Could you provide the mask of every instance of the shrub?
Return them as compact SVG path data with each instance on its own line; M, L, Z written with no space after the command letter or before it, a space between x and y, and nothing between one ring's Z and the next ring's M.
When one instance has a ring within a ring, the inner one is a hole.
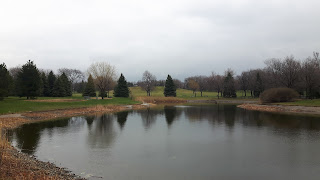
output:
M299 95L295 90L288 88L270 88L272 89L265 90L260 96L260 102L263 103L283 102L287 102L295 100L294 99L299 97Z

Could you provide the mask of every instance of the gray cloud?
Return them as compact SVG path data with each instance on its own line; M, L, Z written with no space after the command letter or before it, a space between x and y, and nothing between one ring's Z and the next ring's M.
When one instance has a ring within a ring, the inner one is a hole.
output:
M207 75L214 71L220 73L230 67L239 73L243 70L262 67L265 59L276 57L282 57L293 54L300 60L312 54L313 51L319 51L320 38L317 34L320 30L319 20L320 16L318 9L320 2L313 0L298 1L294 0L270 0L266 1L246 0L213 1L205 0L176 0L150 1L146 0L130 1L120 0L98 1L87 1L57 0L43 1L39 0L21 1L0 1L0 60L5 62L9 68L24 63L29 59L33 60L40 68L51 69L55 70L62 67L75 68L85 70L92 62L104 60L116 66L119 73L123 72L129 81L134 81L140 79L144 71L148 70L156 75L160 79L164 79L169 72L174 77L182 79L190 75Z

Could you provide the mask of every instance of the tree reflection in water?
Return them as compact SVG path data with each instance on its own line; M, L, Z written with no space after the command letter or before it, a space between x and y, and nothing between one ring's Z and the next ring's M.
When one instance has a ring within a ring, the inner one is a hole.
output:
M87 124L87 142L91 147L100 148L106 148L111 146L119 132L119 128L114 128L115 117L120 130L124 130L124 126L128 126L127 121L129 117L137 118L136 114L139 114L138 119L142 121L142 124L145 130L150 130L156 121L158 116L166 120L158 123L166 123L170 129L176 120L186 120L191 123L206 122L213 127L223 124L230 129L234 129L236 123L240 124L245 127L252 127L267 128L271 130L270 132L275 133L281 136L300 136L303 130L320 130L320 122L318 117L291 115L244 110L238 108L234 105L203 105L201 106L184 107L166 106L160 108L132 111L126 111L113 114L106 114L97 116L77 117L56 121L51 121L24 125L19 128L8 132L10 140L15 140L19 149L26 153L32 154L36 151L42 134L45 133L50 137L58 130L60 134L69 133L71 130L76 131Z
M113 123L114 119L114 115L112 114L103 114L105 115L100 115L95 117L94 122L92 125L92 127L89 131L88 136L88 143L91 147L102 148L106 148L111 146L114 141L115 137L116 137L117 133L114 128Z
M124 127L127 120L127 119L129 112L127 111L121 111L123 112L119 112L115 115L117 116L117 121L121 130L123 130Z
M50 136L52 129L53 129L57 127L67 127L69 123L69 119L63 119L65 120L51 121L38 123L30 124L26 124L17 129L13 130L13 133L10 133L16 138L18 146L18 148L22 150L21 151L25 153L32 154L36 151L41 135L41 134L44 130L48 130Z
M169 128L175 119L177 112L177 108L173 106L164 106L164 110L166 121Z
M145 129L146 130L150 129L153 124L155 123L156 119L157 116L164 113L163 112L162 110L148 108L145 110L140 110L136 112L139 114L140 114L143 125Z

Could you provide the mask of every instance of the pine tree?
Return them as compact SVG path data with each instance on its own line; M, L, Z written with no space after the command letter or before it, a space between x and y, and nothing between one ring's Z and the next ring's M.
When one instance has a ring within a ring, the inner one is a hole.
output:
M27 99L32 98L32 99L37 97L40 95L40 91L41 79L40 74L36 66L33 62L34 61L29 60L25 65L23 65L21 70L18 74L18 80L19 88L18 93L20 97L27 97Z
M7 96L9 92L10 82L11 78L5 64L3 63L4 64L0 64L0 100L2 100Z
M123 75L124 74L121 74L117 83L117 84L114 89L114 96L117 97L129 97L129 90L126 79L125 78Z
M59 77L61 80L61 82L65 92L65 96L72 96L72 87L71 83L65 73L62 73L60 77Z
M88 82L86 84L83 94L83 96L87 96L94 97L96 96L96 92L93 78L92 77L90 73L90 76L88 78Z
M41 95L45 97L46 97L50 96L49 87L48 81L47 77L44 72L41 73L42 87L42 91Z
M53 97L54 92L53 94L54 85L56 80L56 77L52 71L51 70L48 76L48 93L49 95L47 96Z
M256 77L256 81L254 85L254 97L259 97L260 95L263 91L263 87L262 80L260 76L260 73L258 72Z
M235 84L234 79L231 73L229 71L228 73L224 80L224 87L223 96L227 98L236 97L237 97L236 95Z
M63 80L62 79L60 75L56 80L54 84L54 87L52 93L53 97L65 97L66 95L66 91Z
M166 80L165 85L164 93L165 97L172 96L172 97L176 97L176 87L170 75L168 75Z

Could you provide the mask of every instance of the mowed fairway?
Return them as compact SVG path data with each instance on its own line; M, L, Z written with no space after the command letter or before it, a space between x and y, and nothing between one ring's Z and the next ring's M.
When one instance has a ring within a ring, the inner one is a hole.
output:
M178 98L182 98L190 100L198 100L213 99L217 99L218 97L218 93L216 92L207 92L207 91L202 93L202 97L201 98L201 93L198 91L196 91L196 97L193 96L193 94L192 90L182 89L177 89L177 96ZM147 96L147 93L139 87L130 87L130 90L134 98L135 97L142 97ZM157 86L151 93L151 96L156 97L164 97L163 91L164 93L164 87ZM238 91L237 93L237 97L239 98L243 98L244 94L243 91ZM247 94L247 98L252 98L248 95L250 95L250 92L248 90Z
M20 112L35 111L40 111L60 109L73 108L89 107L93 106L102 105L119 105L134 104L138 104L141 102L137 102L128 98L116 98L101 100L91 99L93 100L81 100L83 99L79 94L75 94L73 97L59 98L44 98L40 97L35 100L43 100L66 99L72 99L77 100L79 101L61 102L54 102L47 101L49 102L43 101L45 102L29 100L31 101L26 101L26 98L11 97L7 98L6 97L4 101L0 101L0 114L16 113Z
M139 97L146 97L146 92L139 87L130 87L131 94L131 98L115 98L100 100L94 99L88 100L84 100L81 94L78 93L73 95L72 97L39 97L35 100L29 100L27 101L25 97L21 98L17 97L9 97L0 102L0 114L17 113L25 112L30 111L40 111L60 109L88 107L100 105L116 105L135 104L139 104L140 102L133 100ZM203 92L203 97L200 96L200 92L196 92L197 96L194 98L192 90L181 89L177 89L177 97L182 98L188 100L202 100L217 99L217 92ZM164 87L156 87L151 93L151 97L164 97ZM237 92L238 98L242 99L242 92ZM112 90L109 95L113 95ZM247 99L252 100L249 96ZM56 100L63 100L61 101L54 101ZM46 99L48 101L42 101Z

